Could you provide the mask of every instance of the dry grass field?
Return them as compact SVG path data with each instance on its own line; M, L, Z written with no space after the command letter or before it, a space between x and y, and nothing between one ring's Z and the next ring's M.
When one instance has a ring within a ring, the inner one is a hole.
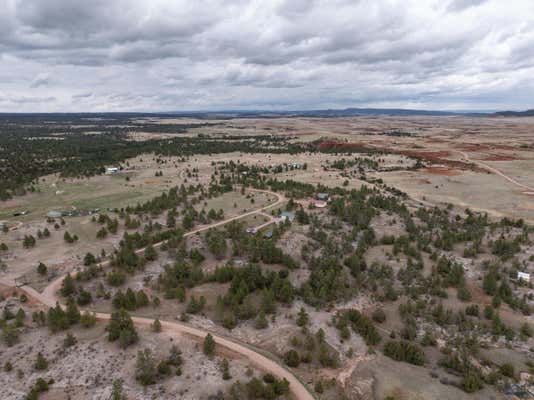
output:
M269 134L283 136L299 142L309 142L317 140L334 140L373 149L379 149L400 154L425 156L432 161L430 168L417 171L401 171L379 172L373 175L406 192L414 198L436 204L451 203L460 207L487 212L497 217L508 216L534 221L534 190L525 187L534 188L534 118L508 118L430 117L380 117L239 119L210 121L218 125L193 129L194 132L210 135L225 134ZM343 181L333 173L323 174L316 164L321 164L321 155L305 155L305 159L313 166L312 170L298 175L305 182L321 182L336 185ZM501 172L526 187L515 184L477 164L471 168L471 163L481 162ZM400 137L384 135L385 132L403 132L413 135ZM295 160L302 162L304 158L296 155ZM359 183L351 180L351 186ZM272 154L273 162L277 158Z

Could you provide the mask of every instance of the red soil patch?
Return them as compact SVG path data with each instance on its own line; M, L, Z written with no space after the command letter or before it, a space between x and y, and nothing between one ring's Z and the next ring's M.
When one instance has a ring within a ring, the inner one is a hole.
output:
M450 141L442 139L438 138L426 138L425 141L429 143L447 143Z
M418 158L422 158L428 160L436 162L443 162L445 157L449 157L451 155L448 150L436 151L426 151L404 150L398 150L397 153Z
M460 150L472 152L485 150L489 150L490 148L489 146L482 144L459 144L454 146Z
M501 144L493 144L492 143L491 148L495 149L504 150L516 150L518 149L514 146L507 145Z
M316 146L321 150L327 150L332 149L341 151L356 148L363 149L367 149L371 151L383 151L386 153L403 155L429 161L434 164L444 164L448 166L452 169L463 170L471 170L479 172L488 172L484 169L479 167L474 164L461 161L451 160L447 158L451 156L451 152L447 150L435 151L397 150L389 147L367 146L363 143L357 142L351 142L351 143L334 140L323 140Z
M451 170L470 170L478 172L487 172L486 170L471 163L464 162L462 161L452 160L445 158L451 155L449 151L445 150L439 151L425 151L403 150L393 151L398 154L401 154L418 158L428 161L430 161L434 164L442 164L447 166ZM459 173L447 173L447 175L456 175Z
M496 154L490 154L485 157L481 160L488 161L510 161L519 160L520 158L516 156L512 155Z
M423 173L424 172L431 174L439 175L452 176L460 175L460 172L447 166L438 166L434 165L427 168L423 169Z
M350 143L346 142L342 142L334 140L326 140L319 143L318 147L320 150L337 149L341 150L346 149L361 148L365 148L365 145L361 143L355 142Z
M517 150L517 148L513 146L501 144L487 143L468 143L464 144L458 144L454 147L464 151L469 151L474 152L479 151L496 150L494 149L501 150Z

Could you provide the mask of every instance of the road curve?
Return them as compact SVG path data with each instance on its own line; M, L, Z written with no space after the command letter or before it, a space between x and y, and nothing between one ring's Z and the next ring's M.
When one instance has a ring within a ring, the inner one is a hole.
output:
M206 231L210 229L224 225L230 222L244 218L258 213L262 213L269 208L279 206L286 200L285 196L278 193L266 190L255 189L249 188L250 191L259 192L273 195L277 198L276 202L260 208L220 221L204 226L198 228L183 234L184 238ZM61 285L66 275L64 275L51 282L44 290L42 294L49 298L55 298L55 294ZM111 262L110 260L105 260L96 265L103 268L109 267ZM142 254L145 250L145 248L140 248L135 251L136 254ZM162 241L152 245L155 247L159 247L166 241Z
M507 180L511 183L523 189L534 191L534 187L529 186L525 184L521 183L505 174L499 170L481 161L477 160L470 159L469 155L463 151L455 150L464 157L466 161L476 164L481 167L485 169L502 177Z
M160 321L163 331L179 335L188 334L202 341L208 333L211 333L217 345L239 354L260 370L271 373L280 379L284 378L288 381L291 394L298 400L315 400L314 396L307 388L291 371L275 361L253 349L249 346L234 339L227 338L210 331L193 327L183 323L167 321ZM33 300L49 307L53 307L60 302L57 293L66 275L64 275L52 282L40 293L31 287L26 285L18 288ZM209 229L220 226L232 221L247 217L256 213L260 213L272 207L279 205L285 201L285 197L277 193L269 191L256 189L248 189L254 191L267 193L277 196L277 201L270 205L193 230L184 234L185 238ZM133 316L132 320L136 326L148 326L153 323L153 319ZM96 313L97 321L109 321L112 315L105 313ZM7 286L16 287L16 282L5 279L0 279L0 283ZM98 264L103 267L109 266L109 260ZM139 249L139 253L145 249ZM161 242L154 245L161 245Z

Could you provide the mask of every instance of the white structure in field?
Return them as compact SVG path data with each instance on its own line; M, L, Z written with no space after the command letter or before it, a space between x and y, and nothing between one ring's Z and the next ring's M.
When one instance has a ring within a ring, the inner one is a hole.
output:
M52 210L48 212L47 215L48 218L56 219L57 218L61 218L63 214L62 213L62 212L54 210Z
M522 280L526 282L530 282L530 275L531 274L518 271L517 275L517 279L520 280Z
M295 215L293 212L283 211L280 216L280 220L281 222L285 222L287 219L290 223L291 222L295 219Z

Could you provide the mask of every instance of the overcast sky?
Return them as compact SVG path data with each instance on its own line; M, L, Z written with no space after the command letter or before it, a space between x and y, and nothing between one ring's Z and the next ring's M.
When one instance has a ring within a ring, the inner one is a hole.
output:
M359 107L363 106L466 110L522 109L534 108L534 0L182 0L0 0L0 112L225 110L236 109L305 109Z

